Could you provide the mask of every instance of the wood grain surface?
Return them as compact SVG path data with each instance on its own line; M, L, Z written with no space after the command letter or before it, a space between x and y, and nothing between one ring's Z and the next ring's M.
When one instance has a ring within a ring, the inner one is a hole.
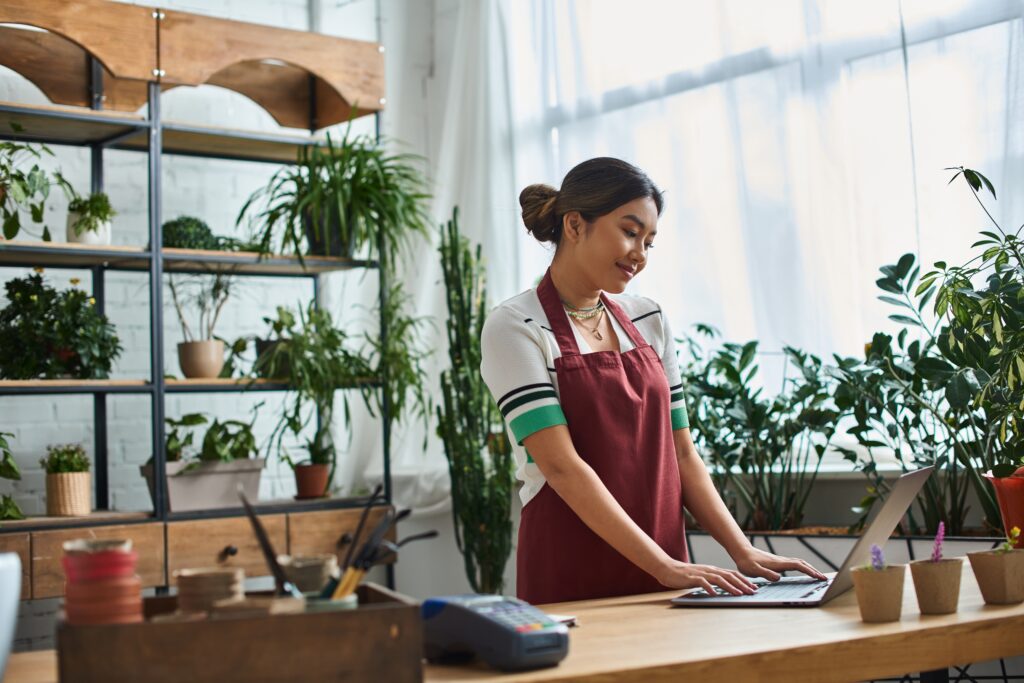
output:
M173 585L173 572L179 569L211 567L240 567L244 569L247 577L270 575L270 571L248 518L247 517L171 522L167 524L167 549L168 575ZM276 554L288 553L286 514L259 516ZM232 555L228 548L234 548L236 552Z

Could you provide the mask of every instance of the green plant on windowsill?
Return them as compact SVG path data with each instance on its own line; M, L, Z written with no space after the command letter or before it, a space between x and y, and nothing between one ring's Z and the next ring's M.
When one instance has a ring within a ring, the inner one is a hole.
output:
M41 465L47 474L58 474L82 472L88 472L90 468L90 462L81 444L67 444L65 445L52 445L47 448L47 456L40 460Z
M0 432L0 478L11 480L21 480L21 474L6 437L14 437L12 433ZM11 495L4 494L0 499L0 520L20 520L26 517Z
M68 207L69 213L78 214L72 225L75 234L79 236L87 232L98 232L104 224L110 221L117 213L111 205L108 195L102 192L97 192L84 197L76 195L70 201Z
M304 255L354 256L366 249L370 257L380 256L386 269L395 262L399 253L416 234L426 237L431 221L425 204L429 197L425 178L418 166L422 158L409 154L389 154L382 144L365 135L351 136L350 126L340 140L328 136L326 145L300 147L297 163L283 168L274 175L267 186L257 191L246 201L237 219L239 226L246 221L254 227L254 238L263 253L295 253L301 261ZM385 252L377 254L382 243Z
M832 381L821 359L791 347L784 347L787 367L796 370L785 379L783 390L775 395L766 395L758 385L757 341L744 344L725 343L717 350L706 355L694 340L683 339L681 345L695 355L683 368L693 439L714 469L716 482L726 499L736 499L744 504L746 515L740 522L745 529L772 530L797 528L802 522L804 509L818 475L822 457L828 448L841 415L832 399ZM706 326L699 326L700 330L714 338L714 332Z
M373 369L364 357L346 347L347 335L335 326L331 314L311 303L297 315L285 308L277 307L277 318L264 318L273 333L272 343L268 350L259 356L254 367L254 375L269 377L287 382L294 396L275 426L268 441L268 455L276 450L291 467L304 463L293 459L282 449L282 440L287 432L298 437L320 412L321 420L313 438L306 443L309 464L330 465L330 482L336 466L336 448L330 431L335 405L335 395L341 388L358 386L366 405L372 409L372 388L359 382L372 377ZM344 392L341 397L346 426L350 424L349 396Z
M0 312L0 378L9 379L61 378L90 379L103 379L108 377L114 360L120 355L122 348L113 326L95 307L95 300L82 290L75 288L59 291L45 283L39 273L27 277L9 280L5 285L8 303Z
M70 200L74 195L72 188L59 172L48 173L37 163L45 157L53 157L52 151L44 145L6 141L0 141L0 219L4 239L14 239L23 228L21 212L28 212L33 223L42 226L41 238L45 241L51 241L50 229L44 223L45 203L53 186L59 186ZM17 135L24 130L19 124L11 123L12 131Z

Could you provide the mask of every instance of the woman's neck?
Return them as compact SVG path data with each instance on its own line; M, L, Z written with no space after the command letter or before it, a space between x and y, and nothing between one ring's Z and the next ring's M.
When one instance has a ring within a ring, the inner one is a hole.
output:
M600 299L601 290L593 288L582 283L580 278L561 260L555 259L550 268L552 282L562 301L575 308L589 308L595 306Z

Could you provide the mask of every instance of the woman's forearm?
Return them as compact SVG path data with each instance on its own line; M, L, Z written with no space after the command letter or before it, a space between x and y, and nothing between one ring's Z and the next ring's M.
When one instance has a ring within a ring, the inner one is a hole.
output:
M567 430L563 427L552 427L532 435L525 440L524 444L545 476L546 481L584 523L589 528L626 558L656 578L660 578L663 570L673 562L671 557L632 520L593 470L576 453Z
M724 547L731 557L735 558L737 554L749 546L749 542L728 510L715 487L705 465L692 442L688 429L674 431L674 437L680 478L682 485L684 506L704 530L708 531L717 542Z

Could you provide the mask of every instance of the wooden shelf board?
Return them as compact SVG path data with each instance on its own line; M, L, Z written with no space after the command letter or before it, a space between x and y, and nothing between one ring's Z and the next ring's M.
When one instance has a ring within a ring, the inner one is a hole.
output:
M128 512L122 511L94 511L91 515L67 517L30 516L23 520L7 520L0 522L0 531L5 532L16 531L22 528L31 527L51 527L88 526L92 524L109 524L119 522L128 522L140 520L148 520L154 517L151 512L137 511Z
M164 248L162 252L164 259L164 271L169 272L225 272L256 275L312 275L363 267L375 267L377 262L355 260L337 257L315 256L304 257L304 266L296 256L273 255L263 256L256 252L234 252Z
M86 267L100 265L110 268L144 270L148 268L150 254L141 247L115 245L105 246L97 246L58 242L33 242L16 240L8 241L0 238L0 266L37 266Z
M300 147L324 144L325 139L306 135L259 132L172 122L163 122L162 127L162 141L164 153L168 153L233 160L263 161L277 163L295 163ZM146 140L135 137L116 144L117 148L144 150L147 144Z
M134 131L140 132L133 138L140 138L144 149L147 137L143 133L150 124L138 114L109 111L97 111L81 107L53 105L30 105L0 102L0 137L43 141L58 144L71 144L80 145L103 141ZM11 127L12 122L24 129L16 133Z
M166 391L170 393L195 392L252 391L286 391L290 390L286 379L248 378L214 378L182 379L170 378L165 380ZM338 389L355 389L365 385L374 386L378 383L375 378L365 378L347 387L343 387Z
M61 387L84 388L125 388L144 387L149 385L148 381L140 379L103 380L54 379L33 379L31 380L0 380L0 388L57 388Z

